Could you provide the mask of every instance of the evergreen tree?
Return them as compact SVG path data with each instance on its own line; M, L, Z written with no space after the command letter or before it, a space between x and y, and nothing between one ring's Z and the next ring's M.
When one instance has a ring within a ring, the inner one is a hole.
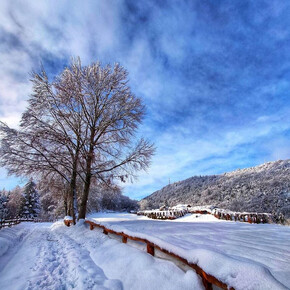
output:
M36 218L38 215L40 211L40 204L39 195L36 189L36 184L34 183L32 179L25 185L23 194L24 200L21 213L22 217L27 218Z
M0 220L6 218L8 214L7 203L8 199L6 195L1 193L0 194Z

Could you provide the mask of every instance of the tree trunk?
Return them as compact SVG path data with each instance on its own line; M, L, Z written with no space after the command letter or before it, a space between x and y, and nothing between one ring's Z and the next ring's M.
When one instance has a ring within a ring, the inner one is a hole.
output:
M68 215L72 217L73 219L73 223L76 224L76 209L74 208L77 208L76 191L76 170L74 167L72 174L72 178L71 178L69 194L68 199Z
M80 207L78 219L85 219L86 216L87 204L90 188L92 174L91 176L91 168L92 158L92 154L89 154L89 156L87 160L87 168L85 180L85 184L81 200L80 205Z
M87 202L89 194L90 188L91 178L91 174L89 173L86 174L85 184L81 201L80 206L79 214L78 219L85 219L86 215L87 206Z
M90 188L92 173L91 175L91 170L94 154L94 150L95 126L93 126L90 131L90 145L86 161L86 168L85 183L83 193L81 198L79 214L78 219L85 219L86 216L87 204Z
M68 213L68 190L66 189L64 191L63 198L64 206L65 214L67 217Z
M75 217L73 203L73 195L72 195L70 190L68 197L68 204L67 215L73 218L75 222Z
M78 211L77 198L76 186L77 180L77 164L79 156L79 149L80 151L79 144L79 139L77 142L77 146L75 154L73 159L72 170L72 175L70 185L69 194L69 198L68 215L72 217L73 219L73 224L76 224L76 216Z

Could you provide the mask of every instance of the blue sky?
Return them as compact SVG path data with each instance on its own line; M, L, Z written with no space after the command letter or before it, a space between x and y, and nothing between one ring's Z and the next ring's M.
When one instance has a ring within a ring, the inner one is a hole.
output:
M236 169L253 166L269 161L290 158L290 1L217 1L148 1L7 1L0 1L0 119L15 127L26 106L26 101L31 91L29 72L33 69L38 69L41 61L52 76L58 73L69 63L71 56L80 56L85 65L98 60L104 63L120 62L129 72L130 84L135 94L142 97L147 107L147 113L139 133L154 142L157 148L157 152L147 173L141 173L136 183L124 185L124 194L139 199L168 184L194 175L217 174ZM12 177L7 177L4 169L0 169L0 188L11 188L21 181Z

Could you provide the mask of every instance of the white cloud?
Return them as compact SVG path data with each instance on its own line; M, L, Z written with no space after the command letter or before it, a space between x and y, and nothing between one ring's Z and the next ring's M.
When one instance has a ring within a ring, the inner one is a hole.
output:
M149 173L144 173L140 175L138 181L134 184L128 184L124 186L126 193L139 198L143 197L168 184L169 177L172 182L202 174L216 174L221 173L222 168L228 168L232 170L243 164L243 157L246 161L249 156L235 153L238 148L242 148L244 145L258 143L266 137L271 136L281 136L286 131L290 129L290 121L287 112L279 112L275 115L267 116L272 122L261 122L260 118L255 122L251 124L245 124L245 126L237 131L236 130L221 132L218 137L213 138L210 136L202 136L197 141L194 136L190 137L190 132L185 138L182 132L183 125L180 123L180 131L177 125L174 132L162 134L156 139L157 153L153 160ZM268 153L261 162L282 159L290 158L289 141L282 138L280 141L271 140L270 146L266 146ZM288 123L287 121L281 126L280 121L282 117L288 118ZM206 159L210 159L203 163L199 163ZM225 164L230 163L231 165Z

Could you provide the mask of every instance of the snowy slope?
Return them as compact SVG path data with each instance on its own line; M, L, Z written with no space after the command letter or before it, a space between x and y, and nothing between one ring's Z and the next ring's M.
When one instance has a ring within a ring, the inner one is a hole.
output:
M168 185L157 191L140 201L141 209L147 209L158 208L164 205L173 206L179 203L195 205L213 205L218 207L235 211L262 212L274 213L278 222L281 213L290 220L290 159L266 163L259 166L244 169L240 169L219 175L203 176L196 176Z
M7 228L0 231L0 289L10 290L37 289L119 289L138 289L142 290L153 289L203 289L201 279L191 270L184 272L171 262L157 259L137 249L123 244L104 235L99 231L90 231L87 226L80 222L77 226L66 228L61 221L54 224L46 223L42 224L24 223L11 228Z
M195 218L199 215L188 215L182 219L178 219L174 221L160 221L147 219L146 217L127 214L97 214L89 218L92 220L116 231L123 232L129 235L147 239L166 249L175 253L191 262L196 263L204 270L236 289L285 289L290 286L290 227L268 224L250 224L235 222L214 221L213 217L206 217Z

